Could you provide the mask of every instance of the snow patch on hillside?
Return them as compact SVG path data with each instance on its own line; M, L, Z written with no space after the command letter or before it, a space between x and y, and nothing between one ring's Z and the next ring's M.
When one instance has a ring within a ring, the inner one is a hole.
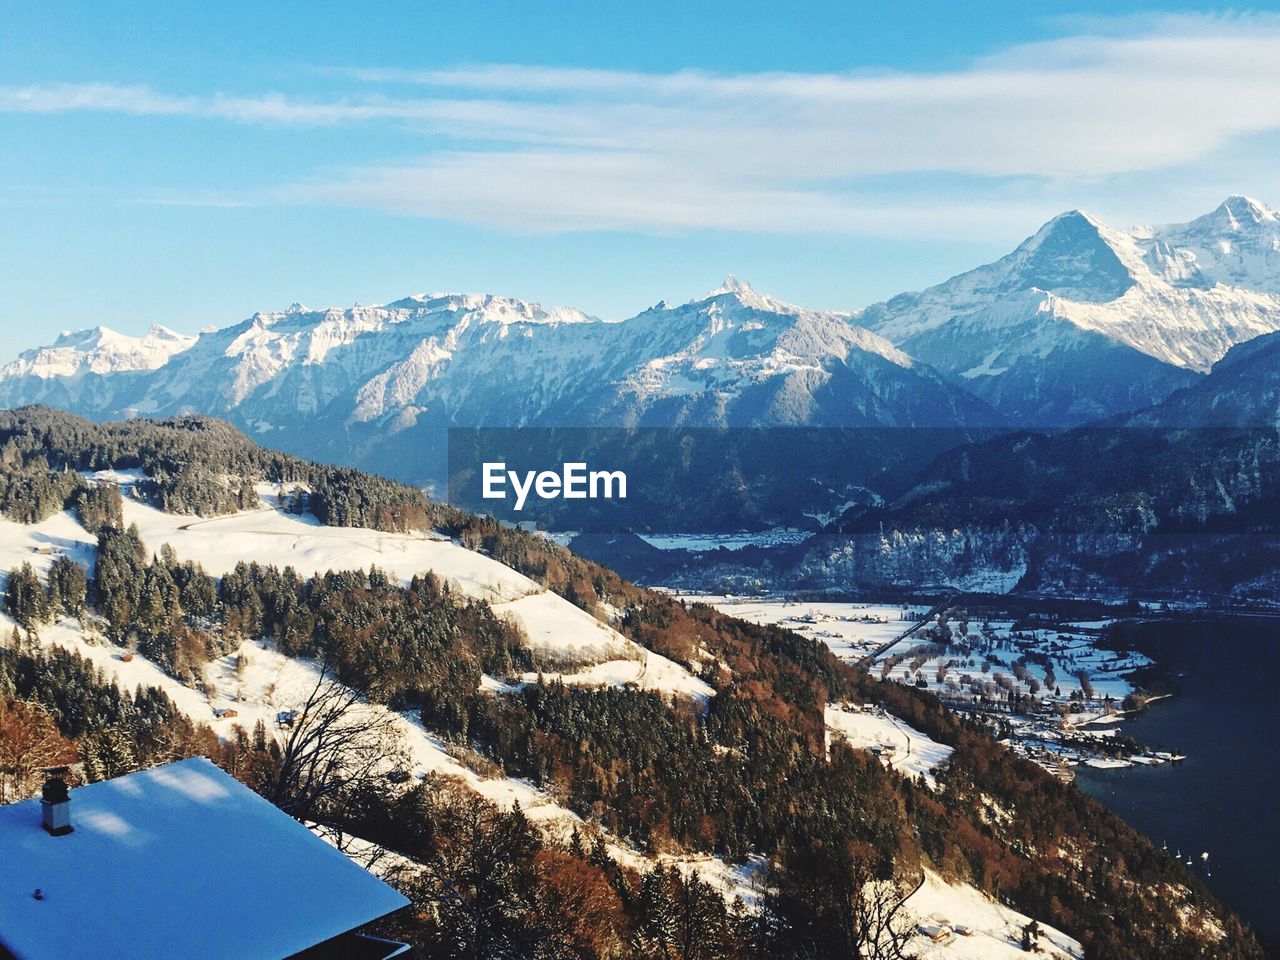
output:
M926 871L923 884L906 902L905 909L917 923L917 934L911 942L912 956L921 960L948 958L955 960L1022 960L1029 955L1022 948L1023 931L1032 920L1028 916L998 903L968 884L949 883L931 871ZM1034 940L1037 954L1058 960L1082 960L1085 950L1080 942L1053 927L1038 923L1039 933Z
M872 752L887 766L909 777L923 776L930 787L937 787L935 772L951 757L954 748L936 742L882 709L843 704L827 706L824 714L828 751L835 740L843 741L855 748Z
M711 686L669 660L646 650L637 650L634 658L609 660L571 672L527 672L520 678L522 683L536 682L539 677L548 682L557 680L568 685L626 687L682 694L704 705L708 704L715 691Z
M90 570L96 550L96 538L82 527L68 510L31 525L0 519L0 584L7 580L9 571L28 562L40 575L46 575L56 556L65 555Z

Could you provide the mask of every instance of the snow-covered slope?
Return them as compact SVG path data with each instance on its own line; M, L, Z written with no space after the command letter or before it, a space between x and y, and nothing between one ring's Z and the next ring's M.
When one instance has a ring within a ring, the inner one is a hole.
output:
M1018 960L1030 954L1023 947L1023 935L1032 919L994 900L968 884L946 881L931 871L926 871L923 882L906 902L904 910L915 922L916 935L911 939L909 956L925 960ZM1062 960L1079 960L1086 955L1082 943L1055 928L1037 922L1030 955Z
M910 777L923 777L930 786L936 786L934 772L950 758L954 748L936 742L885 711L867 706L843 704L826 706L824 715L829 750L833 740L845 741L854 748L871 751L886 765Z
M1214 211L1187 224L1114 230L1081 210L1056 216L1008 256L918 293L904 294L860 312L856 319L923 361L944 371L1020 423L1072 424L1149 405L1195 380L1234 345L1280 328L1280 218L1259 202L1233 195Z
M145 545L154 552L168 543L181 559L196 561L212 576L223 576L246 558L295 570L305 578L331 571L378 568L403 582L432 571L466 595L489 602L498 614L521 625L534 655L562 670L565 681L597 685L631 685L706 700L714 691L680 665L643 648L563 598L503 564L442 537L417 533L391 533L363 528L325 526L308 517L291 514L281 508L280 491L268 483L258 486L264 508L205 519L164 512L129 496L124 499L124 521L136 525ZM0 558L27 559L36 545L54 541L59 550L82 549L73 531L85 532L64 514L32 527L0 522ZM94 475L97 482L115 482L127 490L137 476L108 470Z

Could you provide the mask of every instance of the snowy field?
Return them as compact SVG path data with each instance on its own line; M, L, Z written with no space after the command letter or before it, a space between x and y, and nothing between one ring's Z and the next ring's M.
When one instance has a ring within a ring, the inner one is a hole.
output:
M1032 694L1032 678L1040 684L1040 696L1059 689L1064 699L1082 690L1079 673L1087 674L1096 699L1110 698L1117 704L1134 689L1126 675L1134 670L1151 664L1150 659L1135 651L1122 653L1098 648L1095 636L1064 628L1014 631L1011 621L993 621L986 624L970 624L970 639L978 649L965 658L953 652L928 658L918 667L912 666L918 657L913 653L921 641L910 640L889 652L889 656L907 654L907 659L891 667L892 678L916 683L921 680L938 695L955 695L958 691L957 676L978 673L989 679L1001 674L1011 679L1018 692ZM1043 664L1027 663L1028 680L1014 678L1014 663L1030 652L1049 657L1054 683L1051 689L1046 687L1047 676ZM948 663L947 677L938 681L938 667ZM882 669L886 658L881 656L875 663L877 669Z
M719 549L738 550L753 546L760 547L771 547L799 543L812 536L812 532L785 528L774 528L769 530L756 533L707 534L685 533L663 534L640 534L641 539L661 550L674 550L707 551Z
M96 538L85 530L69 512L60 512L36 524L28 525L0 519L0 578L6 579L10 570L29 562L42 576L46 575L57 554L65 554L88 569L91 565L96 551Z
M954 748L936 742L882 709L844 704L826 707L824 718L829 748L832 741L837 738L858 749L870 751L878 756L885 765L910 777L923 776L930 787L936 787L934 772L951 757Z
M823 641L839 658L851 661L859 660L883 644L897 637L914 625L914 618L928 611L924 606L875 603L816 601L797 601L775 598L761 598L706 595L683 595L684 601L706 603L726 614L758 624L783 626L804 636Z
M1119 653L1098 648L1092 633L1110 624L1111 620L1064 625L1060 628L1016 631L1008 620L968 624L969 638L978 649L964 658L953 652L927 656L917 665L924 641L912 636L873 660L872 670L881 673L888 658L894 660L887 677L926 688L944 697L959 693L958 678L965 673L993 681L996 673L1008 677L1020 693L1031 693L1030 679L1036 680L1044 693L1046 677L1043 665L1027 663L1028 680L1014 678L1014 663L1031 652L1049 657L1054 675L1054 686L1065 700L1082 689L1078 674L1087 673L1097 701L1109 698L1117 704L1134 689L1126 675L1152 662L1137 651ZM685 595L686 602L706 602L724 613L756 623L778 625L826 643L835 655L849 662L858 662L907 631L928 608L916 605L907 606L854 602L816 602L725 596ZM1100 708L1078 717L1082 720L1101 715ZM939 667L948 664L944 678L938 679Z

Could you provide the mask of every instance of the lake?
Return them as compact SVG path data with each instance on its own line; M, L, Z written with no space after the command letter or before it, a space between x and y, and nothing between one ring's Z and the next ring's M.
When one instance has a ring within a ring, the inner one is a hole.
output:
M1275 823L1280 807L1280 758L1276 743L1280 730L1280 620L1235 618L1204 622L1151 622L1135 627L1135 644L1167 669L1182 674L1176 696L1152 704L1145 713L1123 723L1121 729L1144 744L1187 754L1184 763L1110 770L1079 767L1076 783L1155 841L1194 859L1193 871L1220 898L1270 941L1280 941L1280 834ZM1200 857L1207 850L1207 865Z

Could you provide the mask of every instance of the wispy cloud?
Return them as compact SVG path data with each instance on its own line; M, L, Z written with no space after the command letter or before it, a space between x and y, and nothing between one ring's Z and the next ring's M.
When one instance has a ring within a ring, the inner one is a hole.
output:
M90 83L0 87L0 112L40 114L98 112L147 117L182 116L224 120L249 124L273 124L309 127L384 121L411 121L447 129L464 119L467 126L483 125L498 128L517 129L521 120L504 102L460 101L445 99L399 99L369 95L333 100L302 100L275 93L252 96L172 96L145 86Z
M1092 22L1067 38L1008 49L958 70L932 73L766 73L726 75L692 71L658 74L515 65L424 71L361 67L340 71L350 89L342 99L307 100L283 96L171 96L143 87L90 84L0 88L0 112L106 111L157 117L181 115L248 123L304 127L392 123L430 139L412 141L413 160L398 158L336 173L319 171L263 193L281 201L356 204L407 214L537 231L596 229L684 230L705 227L756 231L913 232L913 220L968 222L992 215L989 201L907 214L884 201L877 185L885 178L948 176L1067 186L1176 169L1280 128L1280 18L1267 15Z

